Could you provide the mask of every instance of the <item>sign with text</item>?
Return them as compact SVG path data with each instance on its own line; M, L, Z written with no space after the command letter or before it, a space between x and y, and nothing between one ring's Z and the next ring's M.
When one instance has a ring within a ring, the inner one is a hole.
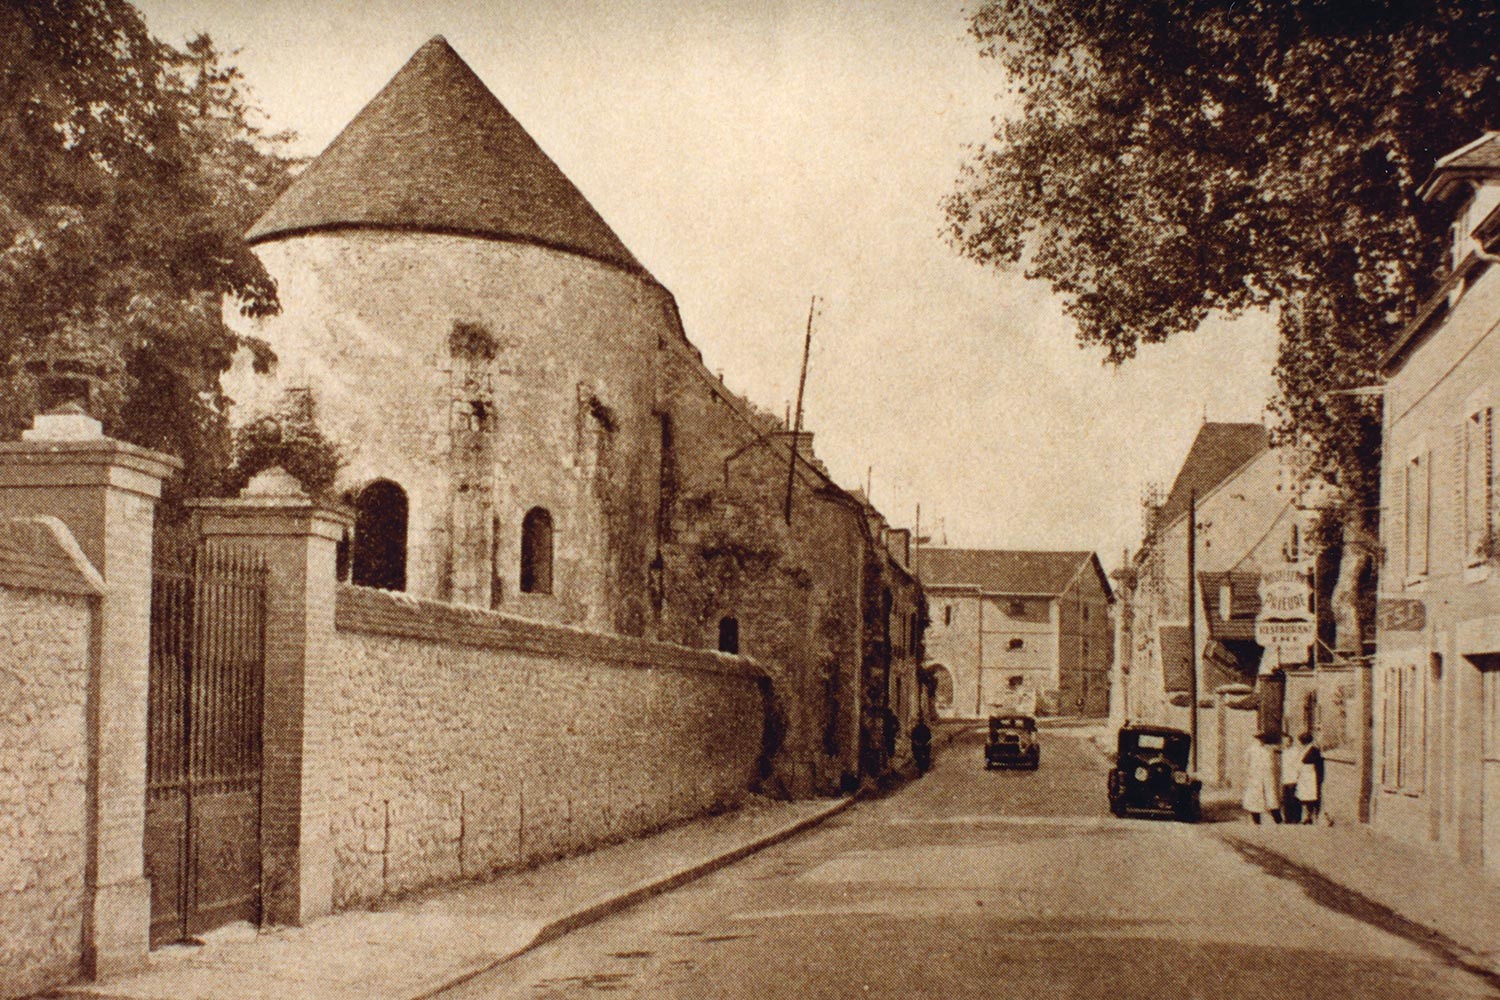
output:
M1262 573L1258 589L1261 602L1261 609L1258 617L1276 619L1312 617L1309 575L1299 566L1290 566Z
M1377 605L1378 630L1388 632L1422 632L1426 624L1425 605L1420 600L1410 599L1381 599Z
M1276 667L1307 662L1309 648L1316 640L1316 624L1312 609L1312 592L1309 572L1302 565L1292 565L1263 572L1258 589L1261 606L1255 625L1255 639L1267 652L1262 658L1261 673L1269 673Z

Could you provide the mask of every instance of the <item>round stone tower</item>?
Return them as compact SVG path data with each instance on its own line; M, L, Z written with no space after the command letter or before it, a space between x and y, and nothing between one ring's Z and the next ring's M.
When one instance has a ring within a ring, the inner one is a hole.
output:
M441 36L426 43L246 234L278 285L283 312L263 320L232 319L241 332L264 339L279 359L270 374L258 374L245 351L224 380L238 426L310 400L317 424L343 451L337 487L358 513L348 564L354 582L639 635L649 619L649 561L656 514L659 429L653 410L654 356L661 339L681 337L671 296L645 271L593 208Z

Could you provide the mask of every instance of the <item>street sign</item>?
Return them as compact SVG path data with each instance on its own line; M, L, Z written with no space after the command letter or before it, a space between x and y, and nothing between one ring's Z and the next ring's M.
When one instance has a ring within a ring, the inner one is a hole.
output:
M1379 630L1387 632L1422 632L1426 625L1425 605L1420 600L1410 599L1380 599L1377 606L1377 617Z
M1312 617L1309 575L1299 566L1290 566L1263 572L1258 588L1261 604L1261 609L1258 617L1276 619Z
M1265 648L1281 647L1285 651L1295 651L1294 662L1300 662L1305 656L1307 647L1313 644L1316 632L1315 623L1312 618L1297 620L1280 620L1258 619L1255 626L1255 641Z
M1255 640L1267 651L1262 660L1261 673L1270 673L1275 667L1306 662L1309 648L1316 640L1316 622L1312 610L1312 595L1309 572L1299 564L1263 572L1258 589L1261 605L1255 624Z

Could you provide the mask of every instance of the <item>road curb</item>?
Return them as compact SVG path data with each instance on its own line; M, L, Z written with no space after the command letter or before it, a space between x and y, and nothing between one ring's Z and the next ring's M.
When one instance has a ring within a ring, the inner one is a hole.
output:
M412 996L407 1000L428 1000L491 971L533 950L572 932L627 909L655 896L674 890L802 833L849 809L865 797L865 792L861 791L836 802L829 807L713 857L591 903L542 925L528 942L513 950L462 973L443 983Z

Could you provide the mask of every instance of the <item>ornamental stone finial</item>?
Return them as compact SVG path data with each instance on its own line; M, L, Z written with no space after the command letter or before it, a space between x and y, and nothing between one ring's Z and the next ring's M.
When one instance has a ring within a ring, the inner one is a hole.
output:
M279 466L272 466L255 475L240 493L241 498L263 497L306 498L307 494L300 482L283 468Z

